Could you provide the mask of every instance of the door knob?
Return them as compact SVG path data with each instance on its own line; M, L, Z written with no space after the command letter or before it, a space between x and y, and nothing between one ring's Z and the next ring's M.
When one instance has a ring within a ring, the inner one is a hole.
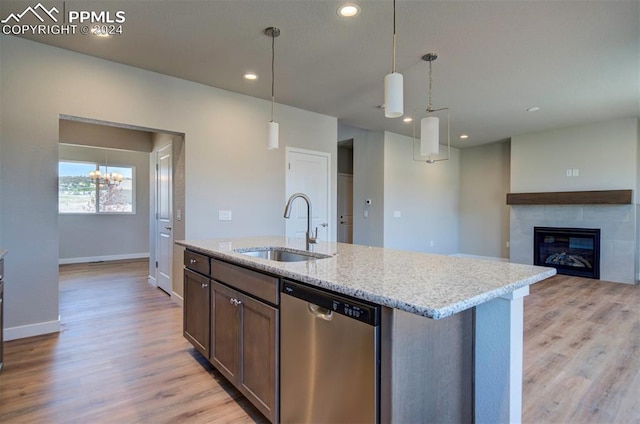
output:
M169 226L167 226L163 227L167 230L171 230L173 228Z

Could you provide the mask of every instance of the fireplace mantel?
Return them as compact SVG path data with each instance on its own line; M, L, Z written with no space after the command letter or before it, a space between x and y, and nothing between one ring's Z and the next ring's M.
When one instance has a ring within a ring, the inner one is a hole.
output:
M632 204L632 189L627 190L612 190L590 191L552 192L528 193L506 193L506 205L602 205L625 204Z

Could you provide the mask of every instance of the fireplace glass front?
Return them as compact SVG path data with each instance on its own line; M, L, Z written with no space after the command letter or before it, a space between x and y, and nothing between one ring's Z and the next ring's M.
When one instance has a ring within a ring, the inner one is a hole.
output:
M534 227L534 264L544 266L556 268L559 274L571 275L597 279L600 279L600 229L542 227Z

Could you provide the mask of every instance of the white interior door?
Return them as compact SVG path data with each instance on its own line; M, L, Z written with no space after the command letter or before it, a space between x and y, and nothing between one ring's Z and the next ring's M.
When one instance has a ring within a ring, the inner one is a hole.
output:
M156 220L156 258L157 262L156 271L156 280L159 288L171 295L171 286L173 241L172 192L172 145L167 145L156 152L156 177L157 197Z
M318 227L318 238L323 241L327 241L330 237L329 225L331 221L331 206L330 195L331 191L330 168L330 155L326 153L292 148L287 148L286 196L287 200L293 193L299 192L305 194L311 199L312 207L312 232ZM303 199L295 199L290 219L286 219L286 236L304 239L307 228L307 206Z
M339 173L337 183L338 183L337 212L337 241L344 243L353 243L353 175L347 174Z

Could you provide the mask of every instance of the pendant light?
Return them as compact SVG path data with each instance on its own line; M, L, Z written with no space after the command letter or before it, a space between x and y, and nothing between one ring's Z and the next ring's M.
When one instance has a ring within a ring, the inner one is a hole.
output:
M396 118L403 115L403 75L396 72L396 1L393 0L393 40L392 69L391 73L386 75L384 79L384 95L385 117L390 118Z
M272 44L271 79L271 119L268 123L267 142L267 149L271 150L278 149L279 141L279 124L274 119L274 107L275 103L274 88L275 73L274 69L275 57L275 38L280 35L280 29L273 27L269 27L264 30L264 33L272 38Z
M438 58L437 53L428 53L421 58L429 63L428 92L428 105L426 109L427 116L423 117L420 121L420 133L419 154L422 158L416 159L415 155L416 151L415 145L416 139L416 125L417 117L414 117L414 160L432 163L439 161L448 160L450 156L450 125L449 108L434 108L432 101L432 62ZM447 141L447 157L434 159L433 156L439 156L439 132L440 126L439 117L435 114L446 111ZM427 159L423 159L426 155Z

